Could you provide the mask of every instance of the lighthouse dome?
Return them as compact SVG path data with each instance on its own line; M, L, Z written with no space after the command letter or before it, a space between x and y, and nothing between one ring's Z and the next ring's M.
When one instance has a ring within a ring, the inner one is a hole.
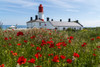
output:
M41 3L39 7L43 7Z

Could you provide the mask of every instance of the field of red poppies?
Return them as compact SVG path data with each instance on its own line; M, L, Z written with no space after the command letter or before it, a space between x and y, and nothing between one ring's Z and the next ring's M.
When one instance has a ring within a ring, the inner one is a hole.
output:
M71 31L61 31L45 29L32 29L30 30L19 30L21 31L15 30L0 30L0 67L100 67L100 29L93 30L89 30Z

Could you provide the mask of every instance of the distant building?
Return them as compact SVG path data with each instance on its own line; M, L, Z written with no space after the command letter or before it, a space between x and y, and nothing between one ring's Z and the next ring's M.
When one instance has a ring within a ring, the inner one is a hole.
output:
M35 20L34 21L32 17L30 17L30 21L27 22L27 28L40 28L53 29L61 30L65 30L69 28L75 29L78 30L82 30L83 29L83 25L82 25L77 21L79 20L73 21L70 20L72 19L68 19L68 21L62 21L62 19L59 20L61 21L53 21L53 20L52 18L50 22L49 17L47 17L47 21L44 21L44 16L42 3L41 5L40 3L38 15L35 16Z
M16 29L16 26L13 25L8 28L10 29Z

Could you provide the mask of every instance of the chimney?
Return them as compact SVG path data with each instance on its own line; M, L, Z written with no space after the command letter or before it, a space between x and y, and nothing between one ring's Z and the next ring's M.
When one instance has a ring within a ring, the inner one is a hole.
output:
M69 17L68 22L71 22L71 19Z
M60 19L60 22L62 22L62 19Z
M53 21L53 19L50 20Z
M49 17L47 17L47 21L49 21Z
M32 19L34 18L30 17L30 21L34 20Z
M38 20L38 15L35 15L35 20Z
M76 23L79 23L78 19L77 21L76 19Z

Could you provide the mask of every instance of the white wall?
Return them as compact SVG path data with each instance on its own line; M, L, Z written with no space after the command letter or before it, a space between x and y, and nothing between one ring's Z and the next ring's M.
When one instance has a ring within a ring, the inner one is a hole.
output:
M27 27L30 28L45 28L45 23L41 22L34 22L32 23L27 23ZM39 23L41 23L41 27L40 24Z
M58 30L63 30L63 28L65 28L66 31L68 28L69 28L77 30L82 30L84 28L82 27L70 27L72 26L68 27L63 27L64 26L60 27L57 27Z
M47 22L46 23L46 28L49 29L55 29L55 28L49 21Z
M39 12L38 15L40 19L44 19L44 15L43 12Z
M53 29L57 28L59 30L63 30L63 28L65 28L65 30L69 28L75 29L78 30L82 30L83 28L84 27L62 27L64 26L60 27L56 27L54 26L48 21L49 22L44 23L46 22L39 22L27 23L27 27L32 28L42 28ZM38 24L41 23L41 26ZM46 26L45 27L45 25L46 25Z
M27 27L30 28L31 28L31 23L27 23Z

